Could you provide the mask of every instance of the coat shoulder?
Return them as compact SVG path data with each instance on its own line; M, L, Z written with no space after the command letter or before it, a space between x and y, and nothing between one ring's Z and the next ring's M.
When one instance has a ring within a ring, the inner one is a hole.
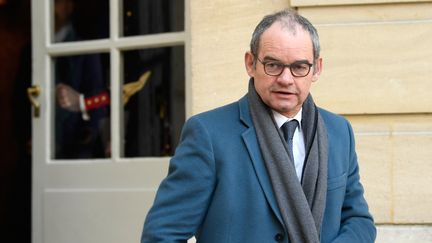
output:
M352 128L350 123L346 118L342 116L326 110L321 108L319 108L319 112L322 118L327 129L327 131L329 136L334 136L340 139L345 138L350 139L353 133Z
M346 118L340 115L327 110L322 108L318 108L320 115L323 117L324 121L339 122L347 122Z
M197 120L204 124L211 125L225 124L234 123L238 123L242 115L242 110L245 110L245 101L244 103L245 98L240 99L240 100L211 110L196 114L189 118L189 120Z
M322 108L318 108L319 110L319 112L325 123L327 127L335 127L346 126L350 124L348 120L344 117L338 114L334 113Z

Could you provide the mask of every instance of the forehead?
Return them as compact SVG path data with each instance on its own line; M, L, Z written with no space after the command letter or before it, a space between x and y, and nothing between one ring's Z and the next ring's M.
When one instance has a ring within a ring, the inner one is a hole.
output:
M269 56L275 58L286 61L290 61L304 59L312 61L313 59L313 47L311 38L309 33L298 25L291 29L285 25L278 22L276 22L271 26L263 33L261 37L259 49L259 53L261 57Z

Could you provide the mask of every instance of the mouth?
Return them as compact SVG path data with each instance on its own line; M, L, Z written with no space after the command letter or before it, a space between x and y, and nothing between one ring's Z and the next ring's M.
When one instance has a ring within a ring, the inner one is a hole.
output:
M284 96L288 96L297 95L295 94L297 93L288 91L284 91L278 90L280 91L273 91L273 93L277 94L275 95Z

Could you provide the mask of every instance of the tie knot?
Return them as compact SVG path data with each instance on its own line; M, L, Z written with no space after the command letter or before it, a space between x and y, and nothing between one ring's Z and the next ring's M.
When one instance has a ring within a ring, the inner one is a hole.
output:
M288 141L292 140L294 135L294 133L298 125L298 121L294 119L292 120L287 122L282 125L282 128L281 126L284 136L285 140Z

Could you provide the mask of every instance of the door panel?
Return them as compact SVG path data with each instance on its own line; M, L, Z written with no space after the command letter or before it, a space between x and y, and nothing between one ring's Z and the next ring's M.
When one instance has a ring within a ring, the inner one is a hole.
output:
M44 194L44 205L45 217L43 222L44 228L45 243L69 242L74 243L78 242L83 243L106 242L138 242L142 231L143 218L148 210L147 205L151 205L154 194L154 190L136 189L138 190L126 189L119 190L95 188L94 189L58 190L47 190Z
M36 98L40 105L40 116L32 119L33 131L32 137L33 171L32 239L34 243L96 242L138 242L146 213L151 205L158 185L167 172L169 158L177 142L186 114L186 98L185 55L186 36L184 31L184 23L180 23L180 29L168 29L160 33L144 33L138 32L122 37L127 24L122 17L123 0L99 0L95 1L73 0L42 0L32 2L32 23L33 85L39 85L42 93ZM80 24L77 30L83 38L68 41L58 39L54 33L56 19L54 12L56 3L73 1L75 5L72 24ZM58 87L59 83L65 83L73 88L83 99L80 107L66 110L73 118L66 116L60 121L60 109ZM98 144L97 152L87 153L89 146L75 147L76 141L70 137L77 136L79 142L87 142L81 135L85 122L92 122ZM166 19L184 20L184 2L176 0L163 1L164 13L176 15ZM135 83L147 70L153 74L145 86ZM101 93L107 94L102 107L86 103L102 99ZM100 69L82 59L97 57ZM159 151L150 153L143 152L146 145L158 147ZM129 9L133 14L145 10L134 6L138 9ZM152 113L147 110L144 104L152 104ZM135 147L134 153L126 153L131 145ZM80 62L84 62L81 69L73 66ZM69 58L65 65L72 69L62 67L61 63ZM82 88L97 84L97 89ZM153 119L142 129L147 118ZM94 110L104 112L99 116L94 114ZM145 19L141 18L139 23L146 26ZM132 53L138 58L132 59L127 55ZM135 136L136 140L130 140L131 133ZM98 75L89 75L97 69ZM74 127L74 119L80 124ZM58 152L61 147L67 152ZM158 129L158 133L147 132ZM162 59L158 52L164 54ZM61 143L62 139L69 142Z
M124 75L123 79L125 83L124 87L139 82L141 79L144 83L127 101L123 108L124 142L123 157L129 157L160 156L171 156L178 142L181 128L178 124L182 124L185 119L185 101L184 92L185 88L184 81L184 46L169 47L133 50L122 52L124 67Z
M110 83L109 70L110 72L109 54L105 53L86 54L53 57L54 73L52 103L55 107L54 112L54 141L53 158L58 159L88 159L109 157L110 145L109 141L110 135L109 109L110 105L110 96L109 91Z

